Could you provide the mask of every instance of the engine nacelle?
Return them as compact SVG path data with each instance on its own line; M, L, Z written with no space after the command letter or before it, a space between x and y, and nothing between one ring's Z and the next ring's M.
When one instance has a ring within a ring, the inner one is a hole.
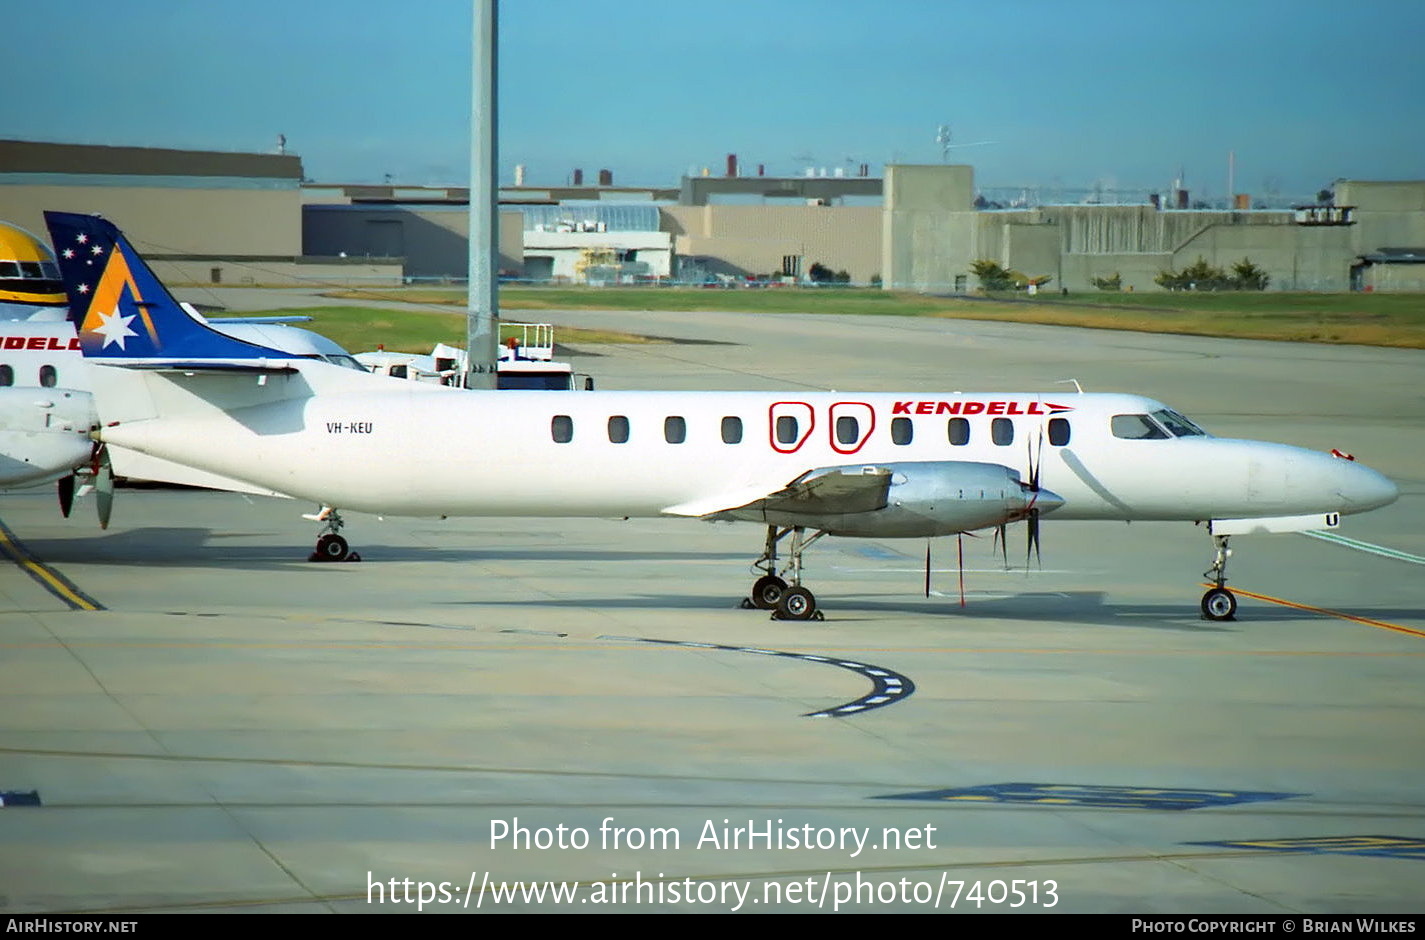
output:
M999 464L968 462L909 462L877 465L876 469L890 471L884 506L866 511L843 513L806 513L766 511L763 518L771 524L822 529L835 536L900 538L943 536L994 526L1023 519L1031 507L1044 513L1063 504L1063 499L1047 490L1032 491L1015 470ZM870 468L848 467L815 472L863 474Z
M9 488L36 485L66 475L88 462L93 452L93 443L88 434L97 422L91 394L87 392L55 388L29 387L0 388L0 487Z

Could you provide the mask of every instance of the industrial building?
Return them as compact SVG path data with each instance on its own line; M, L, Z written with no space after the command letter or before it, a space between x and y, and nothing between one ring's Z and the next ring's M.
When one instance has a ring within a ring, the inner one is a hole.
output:
M1134 205L1043 205L1012 209L986 208L969 165L887 166L884 177L823 171L792 178L742 174L730 154L727 175L684 177L678 187L616 186L608 169L591 186L574 170L572 184L546 187L518 184L500 189L499 267L502 278L575 283L735 283L751 278L806 279L815 264L858 283L929 292L969 292L980 288L971 265L985 259L1033 277L1048 277L1050 289L1092 291L1094 279L1117 276L1124 290L1156 291L1159 272L1182 269L1200 259L1224 269L1246 257L1268 274L1270 290L1425 290L1425 183L1340 180L1331 205L1266 210L1249 208L1187 209L1185 198ZM163 277L176 283L269 284L379 284L464 281L468 265L468 188L318 184L304 179L299 156L0 141L0 219L43 233L42 209L101 213L121 223Z
M97 213L118 222L162 278L175 282L236 284L400 282L401 260L312 257L302 251L302 169L297 156L81 145L0 140L0 218L43 236L43 210Z
M976 190L971 166L888 166L884 200L883 261L885 286L896 289L961 292L978 287L970 266L982 258L1031 276L1049 275L1054 286L1074 292L1094 290L1093 279L1119 276L1123 290L1162 291L1155 279L1161 271L1180 270L1201 259L1224 270L1246 257L1268 274L1270 289L1292 291L1425 290L1425 249L1398 246L1425 246L1425 181L1388 183L1338 180L1332 205L1280 210L1200 210L1160 206L1055 205L1013 210L981 210L974 208Z
M591 272L596 283L676 279L687 282L742 280L746 278L806 274L814 263L848 274L854 282L869 283L879 275L881 207L841 205L846 196L879 196L880 179L850 177L699 177L676 188L614 186L611 171L601 171L599 185L584 185L581 171L575 170L574 184L554 187L516 186L500 188L500 269L502 277L587 283ZM408 280L463 279L468 266L465 252L467 188L307 185L303 197L303 249L309 255L404 256ZM717 204L723 196L762 197L764 204Z

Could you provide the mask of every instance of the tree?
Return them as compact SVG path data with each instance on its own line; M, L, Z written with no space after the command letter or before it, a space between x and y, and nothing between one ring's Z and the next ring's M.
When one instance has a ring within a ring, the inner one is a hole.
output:
M808 275L811 281L815 283L825 283L832 282L835 277L834 271L828 267L819 262L815 262L809 267Z
M1262 291L1266 289L1270 279L1266 272L1245 257L1239 262L1235 263L1232 267L1233 275L1231 279L1234 289Z
M1091 278L1091 283L1098 289L1105 291L1120 291L1122 284L1120 272L1115 272L1111 277L1097 277Z
M1160 272L1155 278L1155 283L1169 290L1217 291L1222 290L1264 290L1270 279L1266 273L1247 258L1233 265L1231 274L1210 265L1200 256L1195 262L1177 273L1170 269Z
M1015 285L1014 273L1004 268L996 262L988 260L978 260L971 263L971 270L979 279L983 288L987 291L1003 291L1012 289Z

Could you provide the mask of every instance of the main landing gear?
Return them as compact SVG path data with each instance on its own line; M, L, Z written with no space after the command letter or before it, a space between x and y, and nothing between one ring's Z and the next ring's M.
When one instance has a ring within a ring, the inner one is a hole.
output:
M820 530L808 538L804 537L805 529L800 526L780 528L769 524L763 555L752 565L765 573L754 582L749 598L742 600L742 608L772 610L772 619L799 620L824 620L824 615L817 607L814 594L800 584L803 551L826 533ZM778 572L777 564L777 547L779 542L790 533L791 541L788 551L790 562Z
M1201 601L1202 618L1212 621L1233 621L1237 605L1236 597L1225 587L1227 561L1231 554L1228 544L1229 535L1214 535L1213 539L1216 550L1213 566L1202 575L1216 584L1204 594Z
M336 509L324 506L317 514L305 514L303 518L324 524L323 532L318 538L313 552L309 557L310 562L362 561L360 555L350 550L347 541L337 533L344 527L344 521Z

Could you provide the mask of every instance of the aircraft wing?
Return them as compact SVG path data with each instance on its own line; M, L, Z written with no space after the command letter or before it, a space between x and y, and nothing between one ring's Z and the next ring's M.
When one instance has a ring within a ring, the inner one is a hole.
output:
M664 514L695 517L709 520L732 519L755 520L765 512L792 513L811 516L841 515L879 510L887 505L887 494L891 481L891 470L885 467L857 466L825 468L809 471L779 489L769 492L764 488L755 488L692 501L663 509Z

